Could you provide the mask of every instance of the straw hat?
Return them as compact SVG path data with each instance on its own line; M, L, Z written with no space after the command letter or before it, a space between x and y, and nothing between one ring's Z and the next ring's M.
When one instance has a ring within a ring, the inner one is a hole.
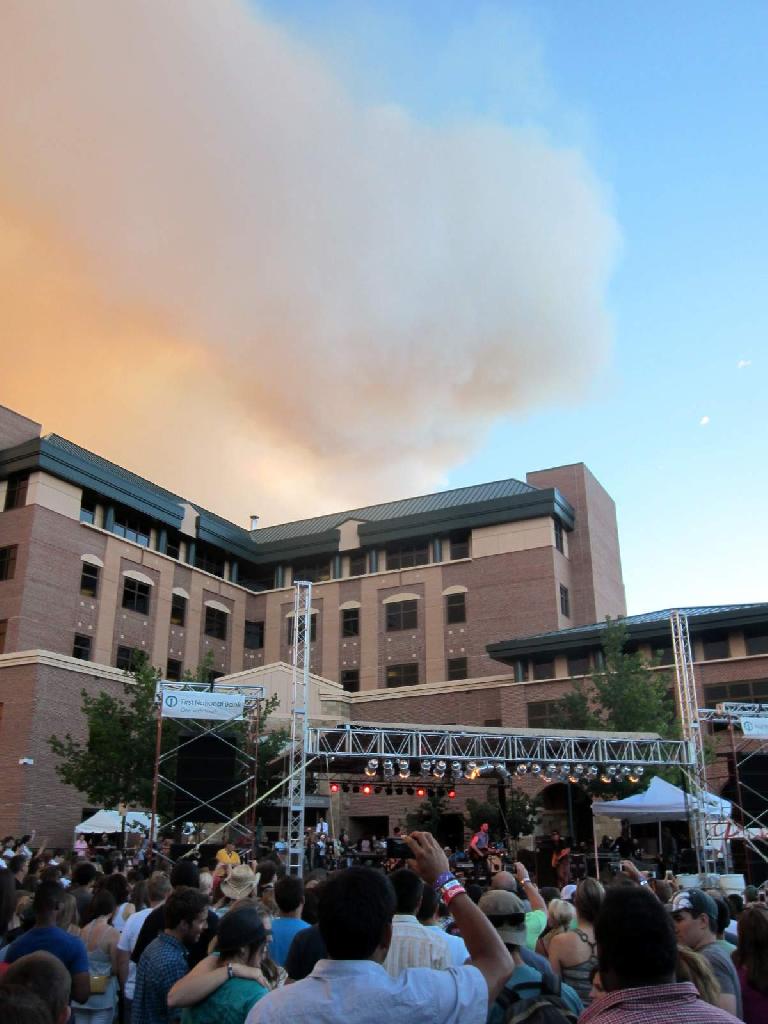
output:
M246 865L237 865L232 870L228 878L224 879L220 885L220 891L227 897L234 899L240 899L250 896L257 886L259 881L260 875L256 873Z

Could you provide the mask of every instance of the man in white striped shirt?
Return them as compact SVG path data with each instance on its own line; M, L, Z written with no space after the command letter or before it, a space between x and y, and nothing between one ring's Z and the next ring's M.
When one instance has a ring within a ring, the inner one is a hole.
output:
M415 872L405 868L395 872L389 877L395 891L397 903L392 923L392 940L383 966L391 977L396 978L404 969L412 967L425 967L442 970L451 966L451 956L445 937L436 930L425 928L418 920L416 916L421 904L423 882Z

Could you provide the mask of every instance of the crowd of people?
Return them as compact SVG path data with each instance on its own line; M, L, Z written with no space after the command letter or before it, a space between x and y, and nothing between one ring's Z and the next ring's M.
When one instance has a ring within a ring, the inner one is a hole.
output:
M5 1024L245 1024L345 1024L389 1022L405 1012L411 1019L439 1024L549 1024L578 1021L587 1024L725 1024L739 1019L749 1024L768 1024L768 907L765 893L748 886L742 895L678 887L674 879L649 879L628 859L608 887L590 877L561 888L540 888L523 863L496 872L482 885L454 874L444 851L429 832L401 836L411 856L392 874L371 866L314 867L301 879L287 874L278 854L246 864L232 843L222 847L208 868L184 858L149 875L114 858L97 865L82 853L34 849L34 836L4 839L0 875L0 1020Z

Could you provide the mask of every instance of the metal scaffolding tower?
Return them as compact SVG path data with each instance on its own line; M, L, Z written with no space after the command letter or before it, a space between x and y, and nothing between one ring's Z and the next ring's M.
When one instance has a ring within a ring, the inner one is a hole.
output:
M699 712L687 615L676 609L670 616L670 622L674 653L677 690L677 700L683 739L687 745L689 766L686 776L685 790L691 842L695 852L698 872L709 870L715 864L707 865L707 849L706 816L703 810L705 794L707 790L705 754Z
M312 586L311 582L295 581L293 623L291 735L288 785L288 873L301 877L304 868L306 759L306 728L310 657L311 627L311 606Z

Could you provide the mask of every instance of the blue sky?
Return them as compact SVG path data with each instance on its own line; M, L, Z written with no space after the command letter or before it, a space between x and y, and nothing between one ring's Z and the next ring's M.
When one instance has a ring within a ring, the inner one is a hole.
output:
M768 208L765 195L768 178L768 7L763 3L556 2L514 3L276 0L258 7L331 60L337 72L363 102L399 104L420 120L440 122L468 114L541 129L556 143L581 149L607 191L622 233L621 255L607 295L616 333L610 360L594 377L591 393L573 404L542 407L532 415L499 421L470 459L448 471L445 484L455 486L575 461L585 461L617 501L629 611L677 605L765 600L768 569L763 510L768 503L765 463L765 396L768 337Z

